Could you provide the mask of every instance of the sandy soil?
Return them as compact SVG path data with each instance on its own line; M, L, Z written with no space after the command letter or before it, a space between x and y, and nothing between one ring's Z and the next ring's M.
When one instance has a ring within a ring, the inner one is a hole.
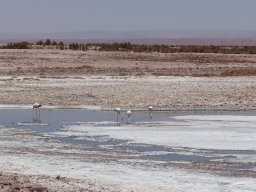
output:
M139 76L152 74L156 76L169 75L176 75L180 76L189 75L195 76L202 75L220 75L222 72L237 69L255 69L256 63L256 55L235 55L213 54L196 54L192 53L184 54L145 53L117 52L74 51L44 50L0 50L0 75L10 75L14 76L23 75L52 76L87 75L128 75Z
M22 176L15 174L9 174L4 173L6 174L0 174L0 191L3 192L19 192L17 191L26 192L49 192L49 190L41 186L30 181L29 177L27 176Z
M152 53L108 52L99 52L91 51L85 52L79 51L39 50L0 50L0 99L2 104L29 104L37 101L43 104L56 105L98 105L109 108L118 106L122 107L143 108L152 105L159 109L162 108L178 110L192 110L196 109L217 110L242 110L255 109L256 105L255 94L255 84L256 78L252 77L215 77L203 78L187 77L183 75L218 75L223 71L235 69L254 69L256 65L256 55L250 55L197 54L174 54ZM184 77L174 77L169 75L180 75ZM168 75L166 78L161 75Z

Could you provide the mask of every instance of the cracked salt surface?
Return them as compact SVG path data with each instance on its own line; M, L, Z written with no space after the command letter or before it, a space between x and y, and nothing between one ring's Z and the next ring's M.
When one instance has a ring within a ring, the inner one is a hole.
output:
M256 163L255 141L256 135L255 116L229 115L195 115L169 116L161 118L156 115L154 121L149 122L144 119L133 119L132 124L119 126L113 121L116 117L114 113L82 111L56 111L45 111L40 115L45 126L30 125L26 126L19 126L19 122L28 122L28 113L12 111L15 115L7 122L6 117L10 114L5 114L6 111L0 111L0 122L5 125L0 130L0 166L2 171L31 175L46 175L55 177L59 175L73 179L92 180L97 180L113 187L113 192L120 187L120 191L187 191L191 192L198 191L233 191L237 192L244 191L256 191L256 181L255 176L234 177L223 170L225 177L207 170L196 167L192 169L168 166L168 162L201 162L198 158L202 158L202 162L206 164L213 162L218 165L227 162L231 163L232 169L240 169L246 173L255 169L251 163ZM227 157L230 153L234 157ZM14 122L16 117L18 122ZM231 162L241 162L236 164Z

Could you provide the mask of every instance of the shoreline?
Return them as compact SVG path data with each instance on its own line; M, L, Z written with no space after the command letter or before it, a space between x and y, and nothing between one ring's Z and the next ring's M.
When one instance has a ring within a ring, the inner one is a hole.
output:
M163 108L155 108L151 111L154 112L181 112L252 112L256 112L256 108L236 109L231 109L225 108L227 109L219 108L210 109L204 108L196 108L192 109L192 108L183 109L179 109L171 108L173 109ZM81 105L72 106L66 105L60 106L48 105L44 105L39 109L42 110L83 110L102 111L114 111L115 108L111 108L99 106ZM0 104L0 110L6 110L10 109L17 110L32 110L32 102L31 105L15 104ZM134 112L148 112L147 108L135 108L124 107L126 108L121 108L121 112L127 112L127 110L130 110Z

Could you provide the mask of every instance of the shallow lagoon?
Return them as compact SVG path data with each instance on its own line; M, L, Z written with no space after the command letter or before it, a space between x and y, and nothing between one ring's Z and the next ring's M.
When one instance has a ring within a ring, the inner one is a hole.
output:
M56 148L62 149L60 146L68 145L70 150L82 150L77 153L77 158L84 158L83 152L88 151L94 151L86 156L87 159L83 166L88 164L88 161L99 161L95 165L95 171L92 164L90 172L92 175L100 165L114 161L120 162L119 169L124 175L123 178L133 180L125 165L136 164L136 169L132 166L138 173L137 178L142 172L141 168L137 167L138 162L143 168L144 174L153 176L143 180L144 184L157 178L155 185L161 185L168 183L177 189L181 188L186 191L196 191L206 184L199 179L197 186L192 187L188 189L180 186L187 173L178 172L185 167L190 172L204 172L211 175L206 182L213 187L213 191L219 189L237 191L239 185L245 191L252 191L256 188L255 184L256 140L256 112L221 112L201 113L167 112L163 113L154 111L152 120L147 112L136 112L132 114L131 120L130 124L127 124L127 116L123 113L123 123L116 122L117 116L113 111L108 111L81 109L68 109L48 108L40 110L40 118L38 113L27 108L18 108L14 109L0 109L0 123L6 127L5 130L12 129L16 131L13 135L19 135L22 130L29 131L29 135L34 136L45 143L55 143ZM101 172L100 176L115 178L110 172L117 171L115 166L112 165L107 168L109 171L105 173L106 165ZM10 158L15 161L21 162L21 157L11 157L3 153L2 161L10 161ZM147 171L144 166L153 165L158 168L157 177L153 174L156 170L150 170L153 166ZM162 165L176 169L171 172L162 171ZM221 182L216 179L227 180L226 186L222 186ZM164 180L160 175L174 180ZM3 133L1 140L5 142L6 138ZM11 152L15 151L17 147L9 149ZM32 160L39 157L32 155ZM198 176L192 174L191 177L197 178ZM221 179L220 175L228 176ZM29 145L27 139L24 145ZM207 169L201 168L203 164ZM238 184L234 185L234 179ZM247 182L251 182L249 188ZM200 177L204 177L203 173Z
M152 159L163 161L203 161L227 158L232 160L241 155L256 156L256 112L210 112L206 113L194 112L154 112L152 120L147 112L133 112L129 123L125 112L117 119L116 113L112 111L107 111L83 109L56 108L52 109L42 109L38 112L22 107L18 109L0 109L0 123L6 127L21 129L29 129L35 133L42 135L46 134L52 138L59 141L76 145L106 146L112 146L118 148L125 148L126 151L134 151L140 153L147 153L154 152L159 154L152 156ZM180 155L185 152L191 155Z

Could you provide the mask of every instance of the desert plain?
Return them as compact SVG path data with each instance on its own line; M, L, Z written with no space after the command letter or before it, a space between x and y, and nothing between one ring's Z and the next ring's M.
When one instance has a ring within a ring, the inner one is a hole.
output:
M256 105L255 92L255 85L256 78L250 74L247 76L247 71L254 71L256 66L256 55L210 54L188 53L147 53L115 52L56 50L0 50L0 99L2 104L30 104L38 101L44 105L95 105L110 109L116 107L139 109L147 109L147 106L152 105L157 109L174 110L248 110L255 109ZM239 73L238 77L233 75L234 71Z

